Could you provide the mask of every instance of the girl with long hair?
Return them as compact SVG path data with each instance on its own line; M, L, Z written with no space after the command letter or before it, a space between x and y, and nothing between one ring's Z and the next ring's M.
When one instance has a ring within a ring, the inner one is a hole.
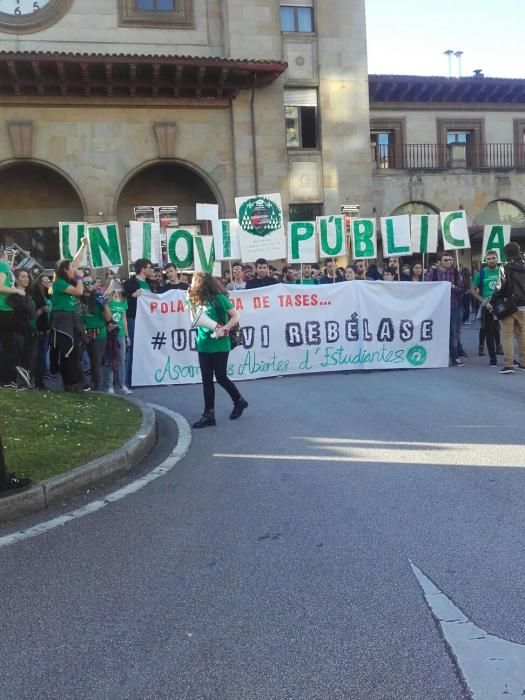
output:
M108 306L107 301L91 275L87 274L82 279L84 292L81 302L81 317L88 339L86 348L90 362L91 379L92 387L97 391L102 391L103 385L102 364L106 348L107 334L107 324L111 319L111 313Z
M423 270L422 263L416 260L411 266L409 276L410 281L423 281Z
M230 415L231 420L239 418L248 405L247 401L243 398L233 382L227 376L228 355L231 349L231 343L228 335L230 331L239 321L239 314L232 305L221 283L209 274L198 272L193 275L192 283L188 294L191 312L193 316L201 310L218 325L213 330L205 327L198 327L198 333L196 342L202 379L204 399L204 411L202 417L192 425L197 429L216 425L214 409L215 405L214 375L218 384L227 391L233 402L233 409Z

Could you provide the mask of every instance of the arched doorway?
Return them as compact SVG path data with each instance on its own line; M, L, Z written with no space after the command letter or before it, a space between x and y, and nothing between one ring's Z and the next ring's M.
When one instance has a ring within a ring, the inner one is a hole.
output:
M514 227L522 229L525 227L525 210L513 202L506 200L494 200L488 204L482 212L476 218L477 225L511 225Z
M16 244L45 268L52 268L59 257L58 221L84 221L84 208L76 190L65 177L48 166L33 162L18 162L0 168L0 245L9 246Z
M406 214L413 215L436 214L440 211L435 207L425 202L415 201L410 201L399 206L392 212L391 216L403 215Z

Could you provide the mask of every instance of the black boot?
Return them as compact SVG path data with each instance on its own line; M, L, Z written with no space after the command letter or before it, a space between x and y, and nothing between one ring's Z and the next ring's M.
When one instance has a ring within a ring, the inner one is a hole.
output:
M206 410L203 414L199 420L193 424L193 428L197 429L214 426L216 425L215 415L214 414L214 410Z
M235 403L232 411L230 415L230 420L234 420L240 417L245 409L248 407L248 402L244 398L240 397Z

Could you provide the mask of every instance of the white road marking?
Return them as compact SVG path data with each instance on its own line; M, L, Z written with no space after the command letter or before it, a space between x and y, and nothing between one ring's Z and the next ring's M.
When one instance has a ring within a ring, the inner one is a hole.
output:
M163 413L169 417L176 423L178 430L178 439L177 444L166 459L158 466L144 476L109 494L82 507L24 530L14 532L0 538L0 548L35 537L77 519L93 513L138 491L153 481L171 471L174 467L187 453L191 444L191 430L189 424L183 416L160 405L149 403L148 405L155 410Z
M490 634L470 621L462 611L416 566L410 561L413 572L423 590L425 598L434 616L440 624L446 641L451 649L464 680L468 687L474 700L493 700L500 697L509 698L522 698L525 694L525 645L509 641Z

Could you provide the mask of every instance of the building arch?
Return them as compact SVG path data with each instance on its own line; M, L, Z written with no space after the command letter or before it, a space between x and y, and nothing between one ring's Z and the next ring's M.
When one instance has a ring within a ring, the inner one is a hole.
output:
M216 182L203 169L191 162L181 159L154 159L142 163L129 172L120 184L115 194L113 211L117 213L120 222L123 206L123 195L133 182L148 172L152 173L156 170L166 172L170 170L174 173L178 168L181 174L188 173L201 181L205 184L211 197L208 198L207 203L218 203L220 216L225 212L225 205L223 196ZM177 201L161 201L162 197L166 197L170 193L155 192L155 201L137 201L135 205L178 205ZM179 220L183 223L192 223L195 219L194 211L190 221L184 221L179 214ZM198 199L195 201L204 201Z
M481 225L500 224L505 225L510 225L521 228L525 228L525 207L514 200L508 199L496 199L489 202L476 218L476 224Z
M440 210L433 205L425 201L413 200L400 205L394 209L390 215L392 216L406 214L412 214L416 215L425 214L439 214Z
M0 245L17 245L45 268L51 268L60 256L58 230L58 222L63 221L84 221L86 209L83 196L76 184L67 174L53 164L44 161L31 159L16 159L0 163Z

